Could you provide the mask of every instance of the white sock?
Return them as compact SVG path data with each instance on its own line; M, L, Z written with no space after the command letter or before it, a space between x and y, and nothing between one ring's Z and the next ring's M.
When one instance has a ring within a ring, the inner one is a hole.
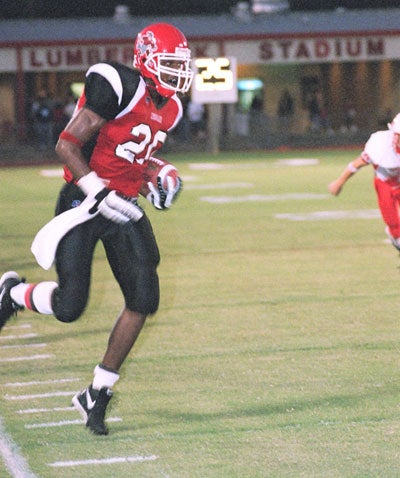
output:
M36 311L42 314L54 314L51 305L51 299L54 289L59 285L53 281L45 281L37 284L31 284L21 283L11 289L10 294L12 299L18 304L27 308L27 309Z
M92 385L93 389L98 390L104 387L111 388L115 385L119 378L119 374L115 372L108 371L101 367L102 366L97 365L94 370L94 377Z
M18 305L26 307L25 300L25 294L28 289L33 285L21 282L17 285L11 288L10 293L11 297Z
M53 314L53 311L51 303L52 294L54 290L59 285L53 281L39 282L34 288L32 292L32 301L36 309L39 313L46 314Z

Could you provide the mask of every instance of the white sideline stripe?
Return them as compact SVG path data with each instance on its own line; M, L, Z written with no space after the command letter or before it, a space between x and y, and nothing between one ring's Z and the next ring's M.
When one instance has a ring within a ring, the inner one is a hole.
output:
M380 217L380 213L378 209L368 209L364 210L353 210L343 211L339 210L333 211L319 211L308 213L294 213L276 214L275 217L279 219L285 219L293 221L312 221L329 220L352 219L375 219Z
M21 454L19 449L17 445L7 434L3 425L3 421L0 416L0 454L6 468L10 474L12 478L37 478L31 471L25 459Z
M0 346L0 350L7 349L14 349L16 348L20 349L25 348L42 348L47 346L47 344L43 343L36 343L34 344L28 344L10 345L4 345Z
M36 338L34 337L37 337L39 335L35 333L27 333L29 334L17 335L2 335L0 336L0 340L15 339Z
M40 171L40 175L44 176L45 177L62 177L63 175L63 169L45 169Z
M244 164L239 162L231 163L189 163L189 170L202 171L225 170L247 170L256 169L258 170L262 168L270 168L272 163L268 161L260 161L252 163L246 163Z
M57 411L55 412L75 411L76 413L76 409L74 407L68 406L70 407L64 407L44 408L39 408L25 409L19 410L15 413L20 414L43 413Z
M23 426L27 429L47 428L52 427L58 427L70 425L80 425L85 424L85 421L81 419L78 419L74 420L65 420L57 422L40 423L30 424L26 424ZM121 422L122 420L121 418L117 417L112 417L104 421L109 422Z
M9 382L4 384L3 386L8 387L21 387L28 386L43 385L59 383L66 383L78 381L80 380L77 378L66 378L64 379L59 379L40 381L18 382Z
M3 396L7 400L13 401L24 400L30 400L40 398L45 398L61 396L69 396L67 395L73 396L76 394L76 390L74 391L62 391L46 393L39 394L23 395L9 395L7 394Z
M319 160L314 158L289 158L287 159L280 159L274 162L278 165L297 166L305 166L319 164Z
M220 163L202 163L198 162L200 163L190 163L189 165L189 169L194 170L218 170L226 168L227 167Z
M240 162L234 163L217 163L213 162L197 163L189 163L189 169L194 170L202 171L213 170L220 170L227 169L231 170L246 169L254 169L267 168L271 166L271 164L281 166L281 165L290 166L307 166L312 165L319 164L319 159L313 158L286 158L284 159L278 159L271 163L270 160L263 161L259 161L254 163L249 163L241 164Z
M193 182L198 180L198 176L188 175L182 175L181 177L184 182Z
M21 324L17 325L7 325L7 330L16 329L27 329L32 327L32 325L30 324Z
M329 197L329 194L302 193L286 193L288 194L272 195L268 195L256 194L241 196L204 196L200 198L203 201L215 204L225 204L229 203L250 202L269 202L291 200L302 200L325 199Z
M51 354L38 354L40 355L25 356L6 358L2 358L1 357L0 362L11 362L22 361L39 360L52 358L55 356Z
M217 189L227 189L250 188L254 188L254 184L252 183L240 182L233 182L232 183L228 183L206 184L193 184L184 186L186 191L187 190L196 190Z
M92 459L76 461L69 461L49 463L49 466L56 467L82 466L85 465L101 465L105 464L126 463L138 462L149 461L153 461L159 458L155 455L144 456L138 455L139 456L121 457L115 457L100 459Z

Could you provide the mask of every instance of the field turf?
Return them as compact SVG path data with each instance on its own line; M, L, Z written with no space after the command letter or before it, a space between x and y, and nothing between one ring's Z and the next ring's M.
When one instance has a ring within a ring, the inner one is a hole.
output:
M152 221L162 255L159 270L162 294L159 312L150 319L122 370L110 411L110 434L106 437L91 436L69 403L74 393L90 383L94 367L103 355L110 330L123 303L108 266L100 244L96 252L90 301L85 314L73 325L26 311L9 321L0 336L0 476L55 478L137 477L142 478L295 478L398 477L400 460L399 349L400 257L387 241L372 185L372 169L365 168L349 181L339 198L328 196L327 185L359 151L316 151L228 153L212 156L195 154L165 157L177 165L184 181L184 190L171 211L159 212L142 202ZM16 270L30 281L53 280L56 273L39 269L29 248L36 231L52 217L56 195L62 182L56 165L0 169L0 271Z

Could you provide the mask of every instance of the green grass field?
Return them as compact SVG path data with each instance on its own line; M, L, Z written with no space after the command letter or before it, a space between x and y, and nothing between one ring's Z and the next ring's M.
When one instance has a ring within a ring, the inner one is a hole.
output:
M121 297L107 265L101 246L97 249L90 303L85 315L75 324L61 324L54 319L24 312L7 324L0 337L1 404L0 476L8 476L8 470L42 478L99 478L106 477L173 478L400 477L399 345L400 259L394 248L387 242L372 186L372 169L366 168L352 178L338 199L328 195L327 186L359 152L334 151L247 153L166 157L177 165L184 179L184 191L172 210L160 213L147 205L163 258L159 270L163 297L158 314L150 318L128 361L124 364L110 411L110 436L93 437L79 421L79 414L68 408L73 394L91 382L93 368L102 357L112 324L121 307ZM31 281L55 279L54 271L41 271L29 249L36 231L51 218L61 178L41 176L42 167L0 169L0 271L14 269ZM281 161L290 158L318 159L308 164Z

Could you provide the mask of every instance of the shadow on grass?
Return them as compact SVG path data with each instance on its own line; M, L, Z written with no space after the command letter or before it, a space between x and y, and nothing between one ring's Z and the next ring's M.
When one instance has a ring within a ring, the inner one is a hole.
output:
M329 426L360 423L374 423L396 418L396 409L391 413L383 413L378 415L367 412L363 405L364 401L375 400L382 400L382 395L397 397L398 393L397 387L393 384L393 388L381 389L366 394L330 395L320 398L297 400L289 400L279 403L267 402L241 407L227 407L220 411L204 412L186 412L162 409L154 410L148 413L157 418L157 429L163 429L167 435L185 435L225 433L234 430L263 430L281 428L296 428L314 426ZM146 420L146 423L141 423L134 427L137 430L155 427L155 423ZM242 421L248 418L258 418L257 423ZM171 430L170 424L175 424L180 430ZM120 425L119 430L129 430L128 426ZM352 413L345 413L346 409L350 409ZM308 414L299 416L297 415L302 413Z

